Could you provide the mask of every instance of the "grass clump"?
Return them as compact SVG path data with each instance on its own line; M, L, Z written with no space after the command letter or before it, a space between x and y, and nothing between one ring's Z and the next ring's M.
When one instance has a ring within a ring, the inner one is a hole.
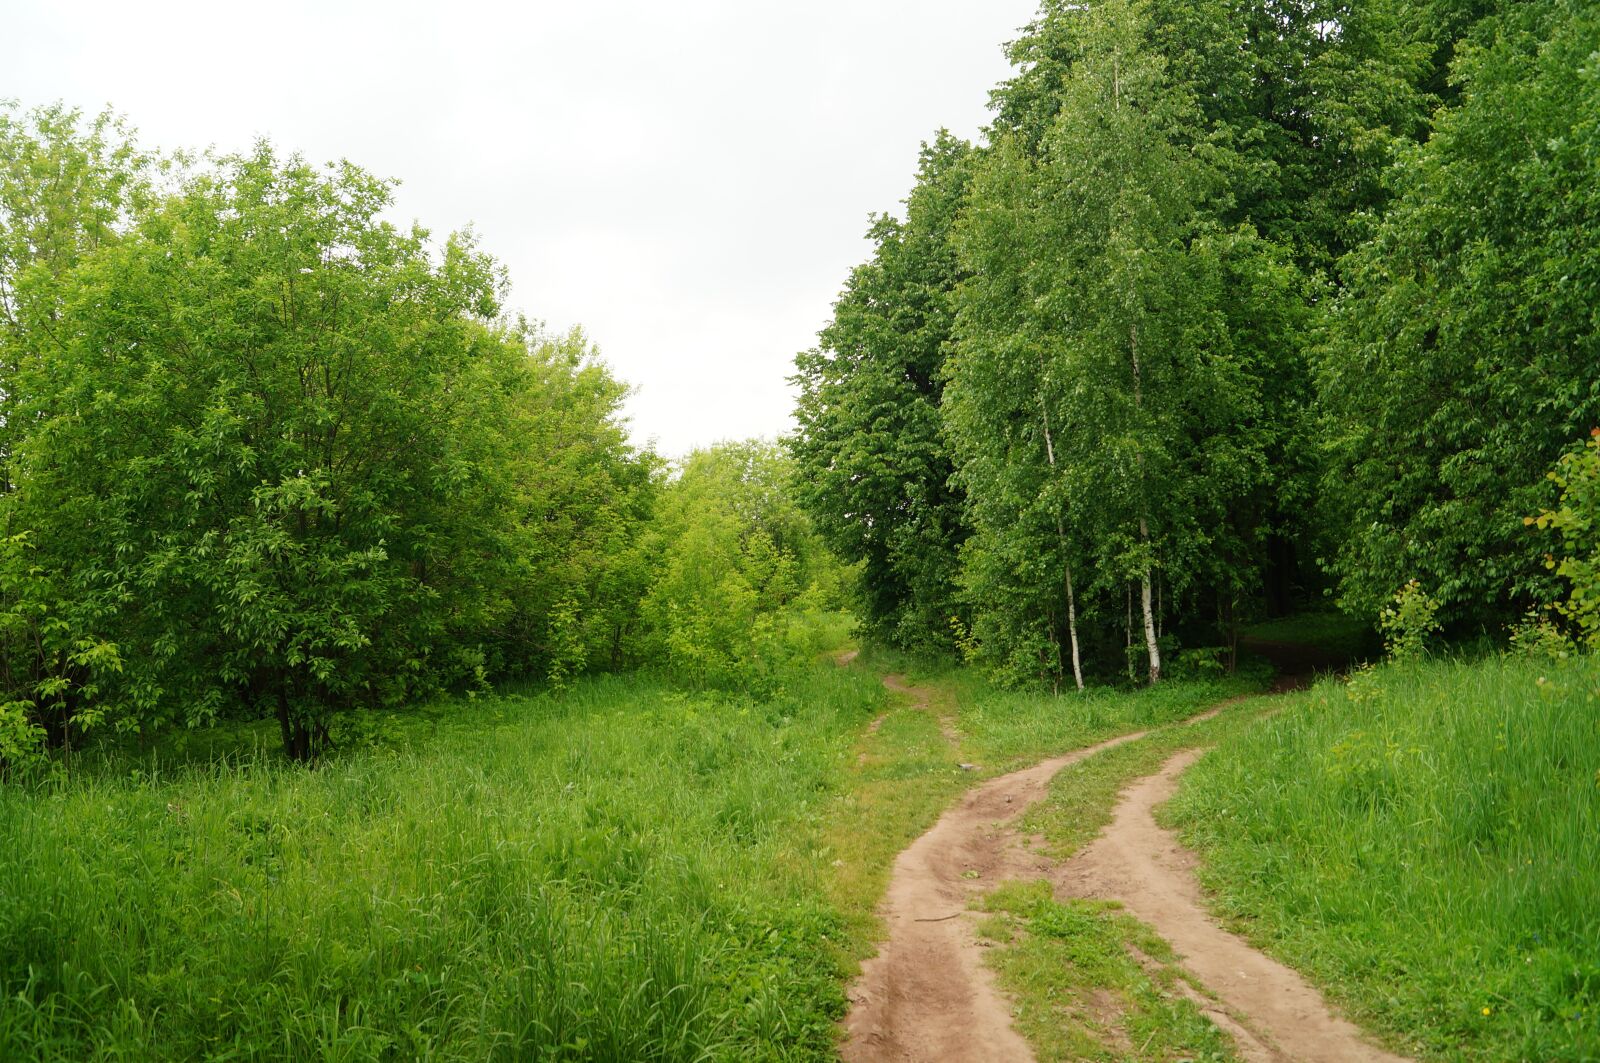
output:
M980 928L983 934L1005 946L992 951L990 961L1017 1006L1016 1021L1041 1061L1234 1060L1231 1042L1200 1012L1167 944L1114 904L1085 900L1055 901L1047 882L1033 881L1007 883L982 898L983 910L991 913Z
M1204 879L1222 911L1278 955L1325 985L1363 1022L1402 1037L1430 1058L1580 1060L1600 1057L1600 675L1600 662L1591 657L1563 663L1510 658L1391 666L1359 673L1347 684L1326 682L1290 702L1282 714L1226 741L1191 770L1167 814L1205 859Z
M1064 768L1052 778L1047 795L1024 814L1020 824L1023 834L1043 837L1048 855L1056 860L1066 860L1097 837L1110 822L1120 793L1134 780L1157 773L1168 759L1180 751L1214 743L1251 727L1264 714L1283 704L1282 698L1246 697L1223 709L1218 715L1202 722L1169 724L1139 740L1115 746Z
M875 676L828 668L798 681L788 694L762 702L687 696L643 678L586 681L565 695L486 698L392 724L395 732L311 771L259 753L216 764L112 756L41 784L0 790L0 1058L665 1059L827 1057L845 1003L834 941L847 932L827 897L817 840L824 810L846 781L855 734L884 704Z

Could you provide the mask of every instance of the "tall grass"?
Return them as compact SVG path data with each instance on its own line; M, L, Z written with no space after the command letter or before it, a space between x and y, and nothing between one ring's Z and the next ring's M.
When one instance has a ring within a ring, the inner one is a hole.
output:
M1123 733L1154 728L1186 719L1217 703L1259 690L1263 684L1259 677L1218 677L1209 679L1169 680L1154 688L1131 691L1095 687L1083 693L1070 692L1055 696L999 689L968 674L955 676L960 724L972 752L998 768L1025 765L1046 754L1064 752Z
M1206 878L1224 908L1284 957L1329 984L1364 1021L1393 1032L1436 1058L1571 1060L1600 1058L1600 661L1590 658L1558 665L1517 659L1428 663L1359 673L1348 685L1327 682L1296 701L1280 716L1225 743L1192 770L1168 813L1206 857Z
M761 704L684 696L643 679L597 679L565 695L492 698L417 717L390 740L307 771L260 752L220 765L111 758L44 785L0 789L0 1059L116 1058L755 1059L829 1055L843 1002L841 974L828 943L839 918L825 902L810 844L825 797L836 789L855 734L883 703L875 676L832 670L815 672L787 694Z
M124 747L76 757L63 777L0 790L0 1059L170 1058L483 1059L831 1059L847 978L877 934L873 914L891 858L963 787L1004 767L1193 713L1240 684L1174 684L1156 692L1056 697L1003 693L970 676L945 674L925 707L906 697L871 736L862 731L888 704L873 670L817 668L770 700L688 695L645 677L594 679L567 692L449 702L366 722L345 734L346 751L311 771L284 763L265 730L216 730L142 751ZM941 736L938 717L953 716L966 734L959 752ZM982 759L979 772L958 769L962 756Z

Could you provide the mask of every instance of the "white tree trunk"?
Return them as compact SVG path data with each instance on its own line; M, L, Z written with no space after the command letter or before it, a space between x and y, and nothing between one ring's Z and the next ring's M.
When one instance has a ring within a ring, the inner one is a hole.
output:
M1068 608L1069 630L1074 678L1078 691L1082 692L1085 687L1082 673L1075 601L1075 594L1070 565L1064 565Z
M1149 662L1149 679L1152 685L1161 679L1161 661L1155 622L1152 597L1152 580L1151 569L1147 567L1141 576L1141 594L1144 626ZM1148 541L1148 526L1146 521L1141 518L1140 525L1141 539Z
M1066 560L1067 542L1062 521L1058 511L1056 518L1058 537L1063 553L1063 565L1068 608L1069 631L1074 678L1079 693L1084 690L1075 602L1075 593L1070 565ZM1039 395L1048 463L1053 474L1056 464L1047 408L1042 391ZM1041 374L1044 366L1041 359Z

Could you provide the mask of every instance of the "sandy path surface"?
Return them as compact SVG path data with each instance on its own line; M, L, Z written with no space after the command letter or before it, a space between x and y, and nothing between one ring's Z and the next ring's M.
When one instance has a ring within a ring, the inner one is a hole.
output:
M1319 992L1294 971L1248 945L1244 940L1220 927L1207 913L1193 872L1198 860L1180 845L1175 835L1156 823L1152 810L1174 794L1182 773L1203 751L1189 750L1172 757L1158 774L1140 780L1125 791L1103 835L1052 874L1059 893L1118 901L1172 945L1184 966L1224 1004L1227 1015L1212 1018L1234 1035L1241 1054L1249 1060L1372 1063L1399 1063L1404 1059L1372 1045L1357 1027L1334 1014Z
M1102 750L1143 736L1133 733L991 780L968 793L896 859L882 910L889 936L877 956L867 961L849 996L853 1004L846 1021L847 1040L841 1051L846 1061L1025 1061L1034 1058L1028 1046L1011 1026L1011 1009L983 961L968 900L1009 877L1036 877L1046 870L1040 857L1022 853L1009 826L1026 808L1044 796L1050 779L1062 768Z

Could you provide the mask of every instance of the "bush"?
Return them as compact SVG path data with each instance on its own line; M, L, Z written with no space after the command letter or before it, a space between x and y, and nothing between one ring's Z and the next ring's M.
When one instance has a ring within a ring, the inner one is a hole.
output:
M1417 580L1412 579L1396 593L1392 603L1383 609L1379 618L1379 627L1383 633L1388 654L1394 660L1407 660L1419 658L1425 654L1429 639L1438 632L1441 626L1438 619L1439 602L1425 591Z
M1587 442L1564 455L1548 477L1561 489L1560 508L1526 520L1528 524L1560 534L1564 557L1547 556L1546 565L1569 583L1569 597L1555 607L1572 627L1578 639L1590 647L1600 645L1600 428L1595 428Z

